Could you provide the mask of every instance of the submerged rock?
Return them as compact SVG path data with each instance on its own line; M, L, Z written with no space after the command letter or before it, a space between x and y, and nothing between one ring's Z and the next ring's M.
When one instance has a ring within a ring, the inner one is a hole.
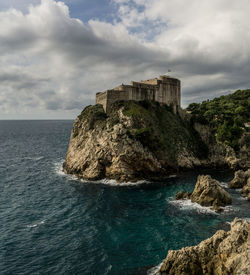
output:
M194 202L198 203L203 206L213 206L217 207L220 206L224 206L232 203L232 199L230 194L221 187L220 183L216 180L211 178L211 176L207 175L201 175L199 176L198 177L197 182L191 196L191 201Z
M179 250L170 250L159 271L158 274L179 275L206 275L210 274L223 275L230 275L234 274L241 275L246 275L250 274L250 223L245 220L236 218L231 225L231 229L228 233L223 230L217 231L212 237L203 241L198 245L191 247L186 247Z

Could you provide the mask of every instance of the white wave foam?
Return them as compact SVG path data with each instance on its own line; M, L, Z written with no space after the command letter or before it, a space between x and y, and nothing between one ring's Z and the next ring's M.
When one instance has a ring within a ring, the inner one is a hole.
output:
M200 204L191 202L191 200L189 199L185 199L183 200L174 200L170 202L172 204L178 206L182 210L191 210L193 209L200 213L208 213L217 214L216 212L210 209L210 207L201 206Z
M238 211L238 209L235 209L232 205L228 205L224 207L221 207L223 210L222 214L224 212L231 212Z
M149 184L152 182L145 180L141 180L134 182L128 181L130 182L119 182L113 179L106 179L91 181L93 180L86 180L77 178L76 176L71 174L67 174L64 172L62 167L64 160L60 160L62 161L55 162L54 165L56 174L60 175L58 176L63 176L69 178L70 180L74 180L80 182L88 183L101 184L112 186L117 186L121 187L130 186L135 186L145 184ZM177 175L171 175L167 178L173 178L177 177Z
M228 183L226 182L220 182L220 184L223 188L227 188L228 190Z
M115 180L105 179L101 179L103 180L95 181L94 182L94 183L98 183L112 186L134 186L144 184L148 184L151 183L145 180L142 180L134 182L118 182Z
M171 175L167 178L176 178L178 176L175 174Z
M243 201L247 201L248 199L248 198L242 195L241 194L238 198L237 196L237 200Z
M145 180L142 180L134 182L117 182L116 180L112 179L105 179L92 181L92 180L77 179L77 180L82 182L85 183L101 184L105 185L114 186L118 186L122 187L129 186L134 186L144 184L150 184L150 182Z
M33 228L45 223L45 220L42 220L42 221L35 224L29 225L26 226L29 228Z
M62 176L66 176L66 174L64 173L62 165L63 165L63 160L62 160L58 162L56 162L54 163L55 171L58 175Z
M163 263L162 261L160 264L151 268L147 271L147 275L155 275L159 272L161 267Z
M194 203L189 199L186 199L182 200L176 200L170 201L171 204L179 206L180 209L183 210L191 210L193 209L200 213L209 213L217 215L220 215L218 213L211 209L211 207L206 207L194 202ZM221 214L227 212L231 212L236 210L231 205L227 205L229 206L221 207L223 210L220 214Z
M64 177L66 177L71 180L78 181L80 180L74 175L70 174L66 174L63 170L63 164L64 160L60 160L62 161L55 162L54 165L54 169L57 175Z
M55 172L60 176L63 176L75 181L87 183L100 184L102 184L112 186L133 186L137 185L146 184L151 183L145 180L142 180L134 182L117 182L116 180L108 179L97 180L95 181L80 179L75 176L76 175L67 174L64 172L62 167L64 160L61 160L61 161L54 163Z

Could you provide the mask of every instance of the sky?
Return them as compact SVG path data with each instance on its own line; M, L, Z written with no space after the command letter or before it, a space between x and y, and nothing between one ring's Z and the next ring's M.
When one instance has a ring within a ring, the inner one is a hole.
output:
M0 119L74 119L86 105L94 104L95 94L133 80L138 81L168 74L181 80L182 84L182 108L191 103L213 98L240 89L250 88L250 0L244 0L80 0L0 0Z

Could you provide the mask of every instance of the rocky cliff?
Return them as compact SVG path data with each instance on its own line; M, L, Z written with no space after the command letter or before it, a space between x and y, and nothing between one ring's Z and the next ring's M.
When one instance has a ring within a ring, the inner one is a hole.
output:
M74 174L81 178L89 180L95 180L105 178L114 179L121 182L126 181L134 181L142 179L157 179L165 177L182 169L191 169L195 167L214 167L226 165L228 164L226 147L218 143L206 127L197 124L193 127L187 119L182 119L179 114L174 114L170 107L159 105L157 102L145 101L138 102L132 101L117 102L112 105L108 115L104 111L102 105L87 106L77 118L74 123L69 146L63 168L66 173Z
M159 271L158 274L181 275L206 275L210 274L223 275L246 275L250 274L250 224L245 220L238 219L236 218L231 225L231 229L228 233L222 230L217 231L211 238L203 241L196 246L183 248L180 250L170 250Z
M94 180L104 178L115 179L118 181L133 181L141 179L152 179L164 177L183 168L193 168L201 165L206 162L207 154L207 147L201 139L196 131L190 126L189 122L182 120L179 116L174 114L170 108L166 106L161 106L157 103L144 101L140 102L128 101L114 103L108 115L104 112L102 105L87 106L77 118L74 123L69 146L63 168L66 173L74 174L83 179Z

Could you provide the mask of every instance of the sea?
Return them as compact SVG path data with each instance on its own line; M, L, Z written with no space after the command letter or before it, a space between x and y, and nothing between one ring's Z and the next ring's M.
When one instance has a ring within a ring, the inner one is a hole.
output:
M58 120L36 121L0 121L0 274L98 274L102 275L107 274L133 275L138 274L154 274L153 267L158 266L166 256L169 250L194 245L211 236L219 229L229 230L231 221L236 217L250 219L249 203L240 194L240 190L228 190L226 185L233 177L233 173L225 170L192 171L172 176L160 182L152 182L142 181L135 183L119 184L114 181L106 180L93 182L81 181L70 175L65 175L62 171L62 164L68 147L73 121L69 120ZM180 190L193 191L198 174L209 174L218 179L233 197L233 204L225 208L223 213L217 214L209 209L187 201L174 201L175 194Z

